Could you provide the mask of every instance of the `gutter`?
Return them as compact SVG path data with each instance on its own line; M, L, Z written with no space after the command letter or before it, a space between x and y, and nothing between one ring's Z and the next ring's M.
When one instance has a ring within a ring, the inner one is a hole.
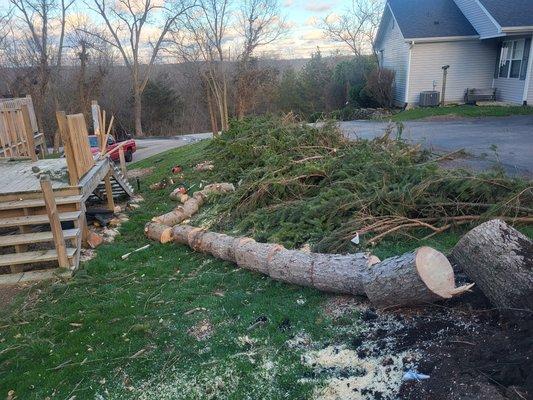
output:
M443 42L456 41L475 40L480 39L480 35L470 35L468 36L456 36L438 37L434 37L412 38L406 38L405 41L412 44L417 43L422 43Z
M533 31L533 26L518 26L514 27L502 27L501 30L503 32L508 32L512 33L514 32L529 31Z

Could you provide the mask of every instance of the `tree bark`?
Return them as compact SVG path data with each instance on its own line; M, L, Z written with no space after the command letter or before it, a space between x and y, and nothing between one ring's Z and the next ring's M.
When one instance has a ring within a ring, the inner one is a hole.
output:
M345 255L310 253L294 250L287 250L281 245L260 243L250 238L234 238L228 235L211 232L187 225L177 225L172 228L172 235L174 243L187 245L196 251L212 255L218 258L235 263L240 267L267 275L276 280L299 285L313 287L323 291L356 295L366 295L374 305L378 307L420 304L450 298L468 290L472 285L456 288L452 266L443 254L426 246L399 257L394 257L381 262L369 254L362 253Z
M140 92L137 88L134 88L134 114L135 132L136 136L140 137L144 136L142 126L142 97L141 99L142 94Z
M452 256L454 260L479 287L494 305L499 308L517 308L533 310L533 242L524 235L500 220L492 220L478 226L463 236L452 251Z

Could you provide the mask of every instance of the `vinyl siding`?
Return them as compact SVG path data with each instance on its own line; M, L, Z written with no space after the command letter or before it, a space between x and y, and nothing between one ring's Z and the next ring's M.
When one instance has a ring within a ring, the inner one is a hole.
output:
M378 50L383 50L383 59L381 63L382 67L393 70L395 73L394 96L394 100L397 105L403 105L405 101L405 92L407 79L407 75L409 51L409 45L405 43L404 39L396 21L392 17L389 10L387 12L383 37L380 43Z
M461 11L470 22L482 38L494 36L499 34L499 28L492 21L481 7L479 3L475 0L454 0L457 5Z
M441 91L443 74L442 66L449 65L446 92L446 102L464 102L464 93L467 88L488 88L492 87L497 48L493 41L487 42L475 41L442 42L436 43L416 43L412 49L409 95L408 103L416 105L419 101L419 95L421 91L433 90L433 82L436 82L436 90Z
M520 104L523 102L523 97L525 82L525 80L521 80L517 78L499 78L494 80L494 86L497 90L496 95L498 101L508 102Z

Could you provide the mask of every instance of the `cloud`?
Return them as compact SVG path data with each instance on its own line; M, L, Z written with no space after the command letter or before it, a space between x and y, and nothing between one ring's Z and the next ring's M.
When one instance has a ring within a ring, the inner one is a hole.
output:
M307 19L304 23L305 26L311 26L313 27L317 25L318 23L318 18L316 16L312 16L308 18Z
M305 5L305 9L308 11L317 12L324 12L328 11L332 9L335 3L329 2L311 1Z
M293 6L294 4L294 0L285 0L283 3L283 7L288 7L286 8Z
M335 23L340 21L341 20L341 16L335 13L331 13L326 17L326 21L329 23Z
M317 29L304 33L301 37L301 39L308 41L316 41L321 40L324 38L324 34L322 30Z

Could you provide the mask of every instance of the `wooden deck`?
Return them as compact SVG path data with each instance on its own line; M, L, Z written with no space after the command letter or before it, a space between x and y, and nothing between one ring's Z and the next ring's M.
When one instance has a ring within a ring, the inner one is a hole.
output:
M66 161L64 158L50 159L38 160L34 162L30 160L20 160L0 159L0 197L15 194L23 196L28 193L41 193L40 176L44 174L49 175L54 191L77 188L80 192L92 192L100 180L109 172L110 168L108 159L104 159L97 162L94 167L89 170L77 186L70 186Z
M45 265L51 265L55 268L59 259L60 271L72 271L78 267L82 242L86 234L85 203L90 196L96 196L107 201L107 206L113 210L114 204L110 196L133 195L133 190L120 170L110 159L95 160L94 164L76 185L71 185L66 160L62 158L32 161L28 159L0 159L0 286L9 282L38 279L55 276L35 268ZM47 192L52 199L47 201L41 180L42 175L47 176L48 187ZM105 182L109 182L109 191L104 190Z

